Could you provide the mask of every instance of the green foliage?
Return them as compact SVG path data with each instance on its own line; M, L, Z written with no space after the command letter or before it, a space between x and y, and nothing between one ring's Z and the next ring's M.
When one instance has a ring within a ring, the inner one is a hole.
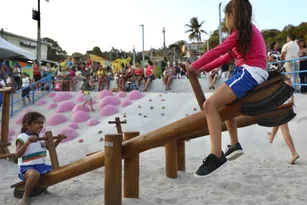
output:
M157 65L158 66L155 66L154 74L156 78L160 78L158 77L162 76L162 71L161 66Z
M95 46L92 51L92 55L93 53L94 55L102 57L103 55L102 51L101 50L98 46Z
M47 59L49 60L56 61L60 61L66 58L67 54L67 52L60 47L57 41L54 40L50 38L47 37L42 39L42 40L47 42L48 43L52 45L50 46L48 46L47 53Z
M202 26L204 22L203 20L200 24L198 21L198 18L196 17L192 17L194 18L191 18L189 23L191 24L185 24L185 26L189 28L186 32L185 30L186 33L191 33L189 34L189 38L192 42L192 40L196 40L197 42L201 42L202 39L201 36L202 33L207 34L207 32L201 29Z

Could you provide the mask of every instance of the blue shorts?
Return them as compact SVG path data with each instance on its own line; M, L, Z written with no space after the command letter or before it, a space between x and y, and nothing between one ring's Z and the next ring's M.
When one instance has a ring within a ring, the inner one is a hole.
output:
M40 173L40 175L46 174L47 173L51 171L52 170L52 166L51 165L41 164L37 164L35 165L24 165L19 167L18 174L18 178L19 178L24 181L26 180L24 175L26 171L30 169L34 169Z
M244 67L238 67L240 68L236 68L231 78L230 78L225 82L232 90L239 99L246 95L248 91L249 91L258 86L258 83Z

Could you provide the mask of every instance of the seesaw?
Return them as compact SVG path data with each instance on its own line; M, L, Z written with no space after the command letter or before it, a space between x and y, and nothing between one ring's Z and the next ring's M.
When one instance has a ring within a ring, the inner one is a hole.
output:
M291 120L294 116L291 106L285 106L276 110L276 108L283 104L294 92L293 88L285 84L282 76L274 76L271 79L254 89L246 96L240 100L237 100L222 108L220 111L222 121L242 115L249 115L249 119L254 119L250 122L243 116L242 125L238 123L238 127L242 127L261 122L265 119L265 113L269 113L273 112L272 118L267 120L269 122L274 122L274 116L278 114L282 120L283 116L289 117L281 123ZM192 133L207 134L200 131L207 129L207 124L204 111L199 112L184 118L153 131L139 136L122 143L122 155L124 159L131 157L150 149L161 146L171 141L183 139L189 137ZM104 153L99 152L90 156L67 165L60 167L53 171L41 177L37 185L38 188L44 188L66 180L104 166ZM280 124L279 122L274 125Z

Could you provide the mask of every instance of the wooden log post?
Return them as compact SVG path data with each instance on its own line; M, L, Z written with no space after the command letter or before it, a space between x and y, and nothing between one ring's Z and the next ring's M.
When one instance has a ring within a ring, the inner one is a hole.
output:
M115 121L110 121L107 123L112 124L116 124L117 132L118 134L122 134L123 133L122 130L121 124L125 124L127 122L125 121L120 121L120 119L121 118L117 117L116 116Z
M165 154L166 172L166 176L173 179L177 178L177 140L173 140L168 143L165 144Z
M177 143L177 171L185 171L186 167L185 162L185 141L183 138L182 140L178 140Z
M203 110L203 105L206 100L204 93L201 87L197 76L195 72L191 72L189 69L185 69L185 65L183 64L180 65L187 71L187 73L188 77L193 90L198 103L200 109ZM186 166L185 163L185 140L179 140L177 143L177 167L178 171L185 171Z
M8 142L9 128L9 124L10 106L10 93L12 93L8 90L3 92L3 98L2 113L1 130L1 143L6 143ZM10 154L10 152L7 146L4 146L0 147L0 154Z
M124 194L123 196L127 198L139 198L139 154L136 155L132 157L128 158L127 157L124 161ZM124 140L126 141L135 137L139 136L141 134L138 132L125 132L124 135Z
M105 190L104 188L105 205L121 205L122 203L122 134L108 134L106 135L105 136L105 156L104 160L105 168Z
M51 131L47 131L45 134L47 139L45 140L47 141L45 141L48 148L49 153L52 166L53 170L55 170L59 168L59 163L58 159L55 145L53 136Z

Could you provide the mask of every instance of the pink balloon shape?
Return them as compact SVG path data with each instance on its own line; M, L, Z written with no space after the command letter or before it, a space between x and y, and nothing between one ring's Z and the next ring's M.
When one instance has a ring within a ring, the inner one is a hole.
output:
M47 95L50 97L54 97L56 94L56 92L51 92Z
M62 134L66 135L67 138L62 141L63 142L67 142L72 140L77 137L78 134L75 129L74 129L70 127L66 127L64 128L58 132L58 134Z
M14 129L10 128L9 127L8 140L11 141L13 137L16 133ZM0 134L1 132L1 126L0 128ZM17 139L17 136L16 137Z
M118 113L118 109L113 105L107 105L105 106L101 109L100 116L110 116L114 114Z
M100 109L101 108L107 105L116 105L120 104L120 101L117 97L113 96L107 96L103 98L102 98L99 104Z
M74 108L76 104L74 102L70 101L63 101L65 102L61 102L56 108L56 112L59 113L65 112L73 110L73 108Z
M87 125L90 126L94 126L98 124L99 124L99 120L95 119L90 119L87 121Z
M86 121L89 119L90 119L90 115L86 112L82 111L77 111L73 113L72 118L72 122L78 123Z
M76 102L79 103L85 101L85 98L83 93L82 93L78 95L76 99Z
M82 106L78 104L76 105L75 105L72 111L74 113L77 111L82 111L89 112L90 111L89 107L85 105L83 109Z
M113 93L110 91L108 90L104 90L99 93L99 98L101 99L107 96L113 96Z
M58 125L63 123L67 121L67 117L61 114L55 114L51 116L47 119L47 125Z
M143 95L140 91L136 90L131 91L128 95L127 98L131 100L135 100L139 99L143 97Z
M117 95L118 98L126 97L126 93L123 91L119 91Z
M39 105L37 106L42 105L46 104L46 101L42 99L38 101L37 101L36 105Z
M51 103L50 105L49 103L48 109L52 109L57 107L57 104L55 103Z
M70 122L67 126L67 127L71 127L71 128L75 129L79 128L79 125L73 122Z
M125 100L121 103L121 107L126 107L132 104L131 101L130 101L127 99Z
M54 96L53 101L55 102L59 102L71 99L72 97L72 95L68 92L59 92L58 94Z
M16 122L14 123L18 124L22 124L22 120L25 114L32 111L31 109L27 109L23 110L23 111L17 118Z

